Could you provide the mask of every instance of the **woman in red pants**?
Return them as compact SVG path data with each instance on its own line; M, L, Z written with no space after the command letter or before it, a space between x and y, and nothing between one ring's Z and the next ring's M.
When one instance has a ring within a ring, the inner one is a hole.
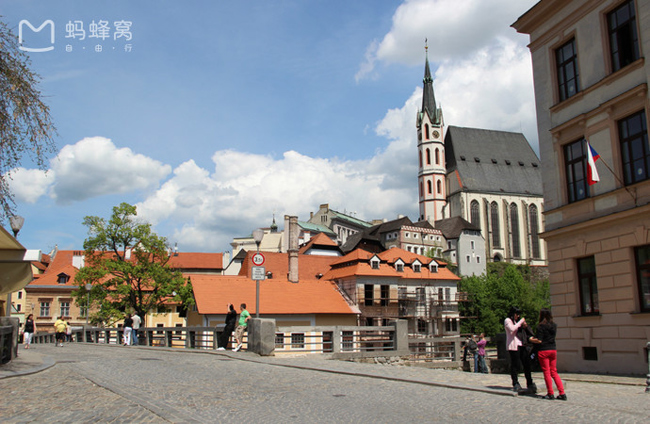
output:
M538 343L538 358L544 377L547 390L547 395L543 398L551 400L556 399L563 400L567 400L563 385L556 368L557 356L556 344L555 339L557 330L557 326L553 321L552 315L549 309L544 308L540 310L539 322L537 327L536 338L532 339L533 342ZM554 398L553 381L559 392L558 398Z

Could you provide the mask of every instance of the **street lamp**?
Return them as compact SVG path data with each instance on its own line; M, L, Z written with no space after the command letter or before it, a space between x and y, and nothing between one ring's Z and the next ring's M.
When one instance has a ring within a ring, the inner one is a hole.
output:
M89 322L89 318L90 298L90 292L92 288L92 284L87 284L86 283L85 288L87 292L87 296L86 315L86 324L87 326Z
M259 229L254 230L252 235L257 247L257 251L259 254L259 247L264 235L264 231L262 229L258 228ZM259 285L259 281L261 280L256 280L256 318L259 318L259 307L260 303L259 298L260 292Z
M24 223L24 219L22 216L14 215L9 219L12 230L15 238L16 238ZM12 303L11 302L12 296L12 292L7 294L6 316L9 317L11 316Z

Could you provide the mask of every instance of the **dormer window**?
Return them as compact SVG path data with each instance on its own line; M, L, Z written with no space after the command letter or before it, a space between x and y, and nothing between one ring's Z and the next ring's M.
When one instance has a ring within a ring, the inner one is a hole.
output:
M435 273L439 272L438 271L438 264L436 262L432 261L429 266L430 272Z
M69 280L69 278L71 277L64 273L60 273L59 275L58 273L58 284L66 284Z
M379 258L375 257L373 257L370 262L371 266L372 269L376 269L378 270L380 266L380 262Z
M404 262L400 259L398 259L395 263L395 267L396 271L400 272L404 272Z
M413 264L413 271L417 273L420 273L421 271L421 265L419 264Z

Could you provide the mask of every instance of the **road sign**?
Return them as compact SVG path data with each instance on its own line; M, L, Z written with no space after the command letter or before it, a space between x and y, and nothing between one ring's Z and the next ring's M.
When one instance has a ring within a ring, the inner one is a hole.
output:
M254 266L253 268L252 266L252 271L251 276L252 280L264 280L265 278L265 267L258 266Z
M252 257L252 261L254 265L259 266L263 265L265 261L265 258L263 254L259 252L256 252Z

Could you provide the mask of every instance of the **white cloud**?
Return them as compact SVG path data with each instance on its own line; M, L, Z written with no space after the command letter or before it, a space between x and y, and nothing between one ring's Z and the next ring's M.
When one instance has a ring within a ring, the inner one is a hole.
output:
M16 202L35 203L42 196L46 194L48 189L54 181L55 175L53 171L48 172L37 169L26 169L21 167L12 171L10 174L11 179L9 184L10 188L13 193Z
M434 71L434 87L436 99L443 110L446 125L474 127L519 132L523 132L535 150L538 148L531 61L527 46L528 36L518 34L510 26L518 17L535 4L536 0L406 0L395 12L391 29L380 42L372 41L355 77L358 81L369 76L378 74L376 67L382 64L399 63L424 66L423 47L424 39L428 38L428 57ZM413 121L415 112L403 117L410 126ZM404 127L394 123L395 128Z
M109 194L124 193L150 188L154 186L171 171L171 167L140 154L136 154L130 148L117 148L110 139L102 137L89 137L81 140L73 145L66 145L51 162L51 169L55 172L56 180L52 188L52 197L56 199L57 203L63 204Z
M388 150L367 161L341 161L337 159L312 158L293 151L288 151L278 158L223 149L212 156L216 167L212 175L190 160L174 170L174 176L150 197L138 204L138 214L153 223L170 230L170 240L185 246L184 250L221 250L236 236L244 236L257 227L270 225L273 212L281 227L284 214L296 215L303 221L322 203L329 203L332 208L353 213L361 219L392 217L405 211L416 212L416 185L390 182L393 169L404 168L404 164L393 165L398 161L390 160ZM409 180L416 180L415 153L410 151L412 168Z

